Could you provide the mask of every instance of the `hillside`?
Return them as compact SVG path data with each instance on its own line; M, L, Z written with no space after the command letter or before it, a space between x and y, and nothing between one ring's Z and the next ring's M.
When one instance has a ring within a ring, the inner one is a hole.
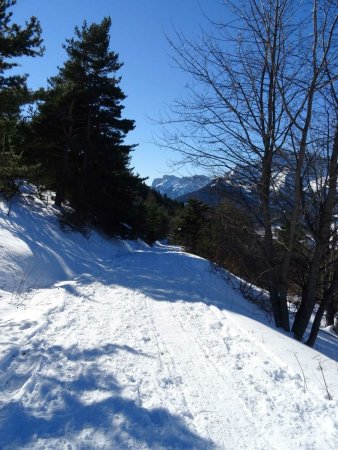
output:
M152 248L141 242L107 239L94 231L88 240L79 234L61 232L56 216L58 210L29 195L13 203L9 215L6 205L0 203L0 291L1 325L0 383L2 390L0 401L0 441L2 449L157 449L335 449L338 437L338 414L337 339L322 331L314 350L294 341L288 334L276 331L263 313L247 301L218 273L213 272L206 260L184 252L179 248L158 243ZM333 399L328 399L325 382Z

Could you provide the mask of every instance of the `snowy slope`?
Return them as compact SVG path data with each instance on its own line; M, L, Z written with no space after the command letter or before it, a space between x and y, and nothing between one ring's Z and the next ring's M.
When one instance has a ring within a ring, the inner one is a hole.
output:
M161 178L154 179L152 184L152 188L164 195L165 194L170 198L175 199L189 193L191 193L200 189L207 185L211 180L211 178L203 175L197 175L189 177L179 177L172 175L165 175Z
M273 329L261 313L234 291L220 275L211 271L207 261L183 252L179 248L158 244L152 249L141 243L106 240L94 232L89 240L75 233L65 235L59 230L53 207L43 208L41 203L28 199L14 206L9 218L2 210L0 214L1 246L0 270L1 292L0 421L0 449L274 449L335 449L338 437L338 391L337 340L322 332L318 344L318 351L310 349ZM333 399L328 399L320 366Z

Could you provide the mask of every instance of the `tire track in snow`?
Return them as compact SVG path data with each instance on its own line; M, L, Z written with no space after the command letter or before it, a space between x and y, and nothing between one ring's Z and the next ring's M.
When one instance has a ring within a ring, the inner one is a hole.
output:
M176 426L172 418L178 414L189 429L204 437L210 443L196 449L240 449L283 449L283 434L290 433L294 448L321 449L319 442L308 437L305 445L299 440L310 433L316 413L316 403L308 396L299 395L300 381L295 374L290 374L272 352L268 352L237 324L233 314L196 301L209 291L212 277L185 264L175 266L165 261L163 272L177 280L177 291L171 291L171 298L182 291L187 299L191 296L191 301L166 302L164 296L156 300L148 296L125 285L112 285L95 282L86 285L80 277L74 283L77 290L62 290L64 297L61 307L51 310L46 323L31 335L30 340L37 350L34 366L29 366L29 355L21 355L10 365L10 371L22 376L17 378L11 389L13 397L19 398L27 408L35 407L47 417L57 411L66 391L72 395L73 383L85 378L95 366L100 369L94 373L95 383L89 378L75 393L80 400L87 401L94 383L98 392L94 395L110 394L104 381L106 376L115 376L123 397L151 414L152 408L163 408L171 413L166 416L166 424L159 424L166 432ZM160 261L161 255L148 253L145 261L141 255L127 260L130 273L137 272L137 265L144 262L150 272ZM59 388L53 392L41 394L42 379L56 376L60 379ZM279 399L284 388L296 398L287 411L280 410L283 401ZM85 448L96 448L95 431L88 431ZM183 291L184 283L188 282L187 272L193 281L193 289ZM130 448L152 448L136 440ZM306 426L298 422L303 418L311 424ZM107 414L111 420L123 421L121 417L111 417ZM318 411L323 418L323 411Z
M246 410L261 422L261 429L269 432L273 430L274 440L278 442L277 448L289 450L290 442L283 444L285 434L288 434L293 443L295 448L316 449L321 447L321 442L314 439L311 444L311 430L322 426L324 434L329 429L334 429L335 425L330 414L330 406L328 404L326 417L327 423L321 424L317 421L318 414L323 415L323 407L317 407L312 394L302 392L302 381L298 374L289 373L285 368L278 364L278 359L271 359L270 352L266 353L266 358L262 357L262 349L261 345L244 333L241 328L229 314L214 307L210 307L200 304L200 313L196 315L196 310L187 304L183 304L182 313L187 315L184 322L187 329L195 338L214 367L216 371L226 377L231 387L235 391ZM302 438L306 433L310 437L305 445ZM288 401L285 401L285 392L289 393Z
M171 376L164 387L168 393L167 402L181 400L172 398L171 387L173 391L182 390L185 399L182 405L176 404L176 408L188 407L188 411L185 415L199 430L203 430L207 437L221 448L231 450L235 448L252 449L274 449L273 445L265 439L261 430L256 429L254 422L239 404L237 394L229 388L228 382L221 376L206 354L197 343L193 335L182 325L182 321L177 320L177 315L173 312L172 303L151 301L151 307L154 311L155 325L160 332L160 346L164 349L166 369ZM245 421L242 416L246 415ZM233 405L238 405L235 409Z
M140 381L139 386L142 404L148 408L163 407L173 414L183 417L187 427L196 434L200 434L191 420L191 414L189 411L184 391L182 388L182 378L176 374L174 360L168 349L166 342L162 338L161 331L158 327L156 318L153 310L155 302L142 294L137 294L135 313L136 317L142 316L142 323L140 329L143 336L144 350L151 353L156 364L156 368L150 364L143 365L143 372L139 379ZM215 447L211 438L206 436L211 444L204 448L214 449ZM148 383L143 381L148 379Z

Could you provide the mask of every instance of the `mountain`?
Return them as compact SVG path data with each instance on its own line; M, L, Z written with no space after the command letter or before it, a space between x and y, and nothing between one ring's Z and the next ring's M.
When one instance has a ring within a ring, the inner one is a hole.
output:
M12 200L10 206L0 200L0 443L3 450L72 449L192 449L277 449L336 449L338 425L337 339L326 332L320 333L314 350L293 339L290 334L275 329L264 312L245 299L238 288L239 280L231 275L211 270L208 261L170 245L158 244L150 247L142 242L107 239L93 230L88 239L76 232L63 233L58 222L58 209L46 200L42 202L33 190L22 198Z
M202 188L210 182L212 178L207 176L201 175L196 175L189 177L179 177L172 175L165 175L161 178L154 179L152 184L152 188L161 193L161 194L173 199L177 199L177 198L187 194L198 190Z
M255 210L259 204L257 189L257 185L260 177L260 171L258 166L243 163L226 172L223 176L212 179L209 183L194 191L187 192L177 198L177 200L185 202L193 198L213 206L218 205L222 200L227 199L235 202L244 207L248 207ZM282 155L276 155L274 162L272 173L271 192L271 205L272 209L281 210L290 208L293 204L294 192L294 172L296 165L296 161L294 155L286 153ZM305 190L310 195L317 191L323 189L327 180L327 165L325 160L317 159L307 164L303 174L303 179L306 187Z
M162 194L174 199L185 202L192 198L197 199L206 203L214 206L218 204L226 198L230 199L234 201L255 207L258 203L256 188L260 173L258 168L249 164L241 164L228 171L222 176L212 178L204 175L197 175L190 177L179 177L171 175L165 175L161 178L154 179L151 187ZM292 186L293 169L296 165L293 156L278 155L275 159L275 166L272 176L273 192L280 197L282 195L289 199Z
M256 200L249 190L244 188L233 181L229 180L225 177L217 177L205 186L198 190L183 195L177 198L178 201L186 202L190 199L196 199L212 206L216 206L223 200L227 198L240 203L244 201L250 201L250 204Z
M211 180L208 184L197 190L192 192L189 192L177 198L178 201L186 202L190 199L196 199L212 206L216 206L224 200L227 199L232 201L240 205L254 207L258 205L258 197L257 197L255 184L246 177L241 176L239 173L232 171L226 174L222 177L217 177Z

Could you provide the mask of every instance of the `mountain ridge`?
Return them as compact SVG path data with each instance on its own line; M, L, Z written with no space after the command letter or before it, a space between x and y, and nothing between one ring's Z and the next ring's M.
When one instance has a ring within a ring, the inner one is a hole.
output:
M172 199L176 199L182 196L198 190L202 188L209 183L213 178L208 176L202 175L194 175L190 177L186 176L180 177L173 175L164 175L163 177L154 179L151 187L162 194Z

